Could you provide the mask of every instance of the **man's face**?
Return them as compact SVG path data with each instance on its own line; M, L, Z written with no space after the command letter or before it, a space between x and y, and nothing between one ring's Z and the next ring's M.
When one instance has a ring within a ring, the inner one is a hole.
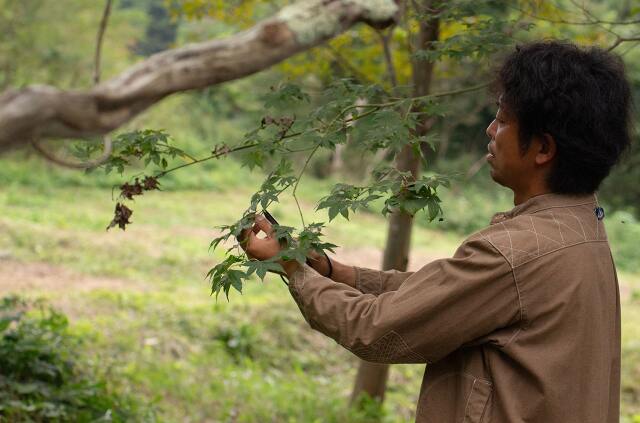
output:
M490 171L492 179L496 182L517 192L524 192L528 189L530 181L534 174L535 168L535 153L532 154L532 147L525 154L521 153L519 142L519 126L516 117L506 110L504 104L500 102L496 117L487 128L486 132L490 140L487 147L488 151L486 159L491 169Z

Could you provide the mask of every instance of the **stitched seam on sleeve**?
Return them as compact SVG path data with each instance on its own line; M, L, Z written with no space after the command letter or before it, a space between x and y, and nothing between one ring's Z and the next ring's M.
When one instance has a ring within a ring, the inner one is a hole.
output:
M521 292L520 289L515 272L515 268L502 252L501 250L496 247L490 239L486 237L482 234L480 234L483 240L487 242L501 255L509 266L510 267L513 280L516 289L518 300L518 304L520 315L520 322L523 323L526 321L525 309L523 305Z
M404 362L421 363L432 363L422 355L410 348L402 336L394 330L388 332L369 345L363 347L347 348L353 353L357 355L366 361L389 363L399 360Z
M361 271L359 267L355 266L354 266L356 277L355 286L358 291L363 292L362 288L361 275Z

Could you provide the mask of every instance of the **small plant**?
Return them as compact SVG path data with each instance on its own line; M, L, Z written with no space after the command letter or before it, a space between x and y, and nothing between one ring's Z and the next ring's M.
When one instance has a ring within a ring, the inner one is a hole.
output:
M226 351L237 363L242 357L253 358L254 352L253 344L256 342L254 330L252 327L246 324L243 324L238 327L224 328L214 338L223 344Z
M78 356L78 340L69 334L66 316L41 302L28 301L16 296L0 298L0 422L35 421L59 422L66 421L82 422L91 421L127 421L133 418L132 404L128 399L119 397L110 392L104 381L97 379L83 368Z

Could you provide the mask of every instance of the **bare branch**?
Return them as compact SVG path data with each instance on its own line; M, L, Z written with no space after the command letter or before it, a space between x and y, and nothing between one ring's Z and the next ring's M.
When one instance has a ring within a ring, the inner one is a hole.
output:
M531 18L542 21L554 23L581 26L604 25L620 25L618 26L635 25L640 24L640 19L627 20L623 21L614 21L604 20L597 18L590 12L581 6L578 8L582 9L586 16L592 18L584 21L575 21L563 19L546 18L527 11L519 7L512 5L508 6L514 10L518 11Z
M96 45L94 61L94 75L93 80L95 85L99 84L101 71L100 67L102 43L111 9L112 0L106 0L106 3L103 14L98 31Z
M398 85L395 67L393 61L392 53L390 46L390 42L395 26L391 26L386 34L381 30L376 31L380 37L382 46L389 79L391 86L395 89Z
M363 73L354 65L346 58L342 55L340 51L335 48L328 43L325 47L329 51L340 67L349 72L352 76L358 80L363 83L367 83L371 84L376 83L371 78Z
M170 94L205 87L240 78L267 68L297 53L319 45L361 21L378 28L393 24L399 7L394 0L308 0L285 7L274 16L244 31L227 38L189 45L154 55L116 77L87 91L65 91L49 86L34 86L6 91L0 95L0 151L40 138L80 138L107 133L122 125L141 112Z
M606 51L611 51L618 47L620 45L625 42L640 42L640 35L637 36L627 37L618 36L616 40L611 46L606 49Z
M100 166L108 160L112 152L112 140L110 136L106 135L103 138L103 152L100 157L90 161L84 162L73 162L62 159L43 147L41 141L33 140L31 143L35 150L42 156L49 161L63 167L74 169L88 169Z
M64 167L76 169L87 169L99 166L108 160L112 151L112 141L110 137L106 135L103 138L103 153L96 159L86 162L70 162L56 156L44 148L38 140L34 139L31 144L38 153L48 160L54 163ZM101 51L102 43L111 9L112 0L106 0L105 7L97 35L94 63L94 73L93 77L94 85L98 85L100 78L100 71Z

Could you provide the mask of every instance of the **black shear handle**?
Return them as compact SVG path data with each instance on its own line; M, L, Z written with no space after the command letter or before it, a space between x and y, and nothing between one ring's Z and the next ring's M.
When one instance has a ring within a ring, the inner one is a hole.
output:
M263 214L268 221L272 224L279 225L279 224L275 218L266 210L263 210Z

